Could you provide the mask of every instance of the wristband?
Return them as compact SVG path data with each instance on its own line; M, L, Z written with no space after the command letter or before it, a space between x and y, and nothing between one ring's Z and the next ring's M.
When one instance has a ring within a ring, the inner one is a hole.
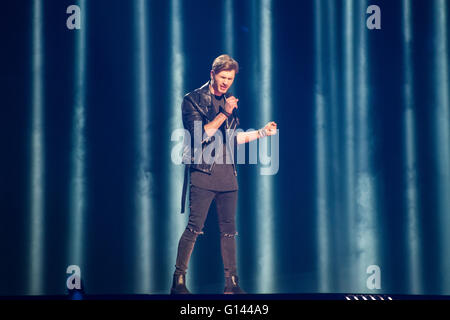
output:
M261 128L263 129L259 129L258 132L260 138L262 138L266 136L267 136L267 132L265 128Z
M224 114L226 117L227 115L227 118L231 116L231 113L226 112L224 108L220 107L220 112Z

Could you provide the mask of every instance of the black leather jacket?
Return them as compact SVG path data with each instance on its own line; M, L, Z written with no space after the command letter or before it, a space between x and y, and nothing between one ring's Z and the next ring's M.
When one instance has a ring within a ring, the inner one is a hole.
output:
M209 81L201 87L189 93L184 97L182 105L182 117L184 128L189 131L191 138L190 144L185 139L185 145L183 151L183 163L190 166L193 169L201 171L210 175L215 164L215 162L209 163L202 161L195 161L195 159L202 159L200 157L205 147L210 143L214 141L214 137L206 137L204 129L204 125L213 120L216 116L212 103L212 98L209 87ZM237 144L235 133L236 128L240 120L234 114L226 120L226 131L227 136L225 141L233 141L233 145L236 146ZM201 123L201 153L198 149L200 145L196 146L194 143L194 125L197 120L197 125ZM233 153L232 146L227 142L227 151L232 155ZM235 175L237 176L237 171L233 160L233 170Z
M201 161L204 148L210 143L214 141L214 137L209 137L205 135L204 125L213 120L216 116L212 102L212 98L209 86L209 81L199 88L185 95L182 104L182 119L184 128L189 131L191 139L190 143L185 137L182 162L186 165L184 175L184 179L182 195L181 213L184 213L186 198L187 184L189 168L201 171L210 175L216 162L208 163ZM237 146L237 142L235 133L236 129L239 124L239 120L235 113L226 120L226 131L227 136L225 141L234 141L233 146ZM195 124L201 128L201 143L195 145ZM231 145L227 142L227 152L233 156L234 150L232 150ZM236 177L237 172L233 157L233 170Z

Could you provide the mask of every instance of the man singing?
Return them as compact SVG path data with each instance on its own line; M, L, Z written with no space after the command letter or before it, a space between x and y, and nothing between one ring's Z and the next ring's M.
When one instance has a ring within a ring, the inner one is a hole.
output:
M239 120L234 110L238 108L238 99L226 94L233 83L239 68L238 63L228 55L222 55L214 59L210 73L210 81L185 96L182 103L182 116L184 128L189 131L192 140L187 150L183 155L183 161L186 165L182 202L182 213L184 209L188 175L190 174L190 212L188 224L179 241L171 294L186 294L190 293L186 286L185 276L188 265L197 237L201 234L212 200L216 202L220 233L220 244L225 276L225 294L236 294L245 293L238 284L236 257L236 211L238 188L236 167L234 161L233 152L235 143L240 144L246 143L259 138L276 134L277 126L275 122L270 122L262 129L249 132L236 132ZM201 132L200 151L194 141L195 134ZM211 155L207 154L211 143L216 145ZM212 157L212 161L207 160Z

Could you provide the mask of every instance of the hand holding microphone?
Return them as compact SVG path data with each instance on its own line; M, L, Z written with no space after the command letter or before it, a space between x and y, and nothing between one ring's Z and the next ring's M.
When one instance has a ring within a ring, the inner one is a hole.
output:
M227 98L226 97L226 102L224 108L227 113L230 114L234 113L234 110L238 108L237 103L240 100L234 97L235 96L231 96Z

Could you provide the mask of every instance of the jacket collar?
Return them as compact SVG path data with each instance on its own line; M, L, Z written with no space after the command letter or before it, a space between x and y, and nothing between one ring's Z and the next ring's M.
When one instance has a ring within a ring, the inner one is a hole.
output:
M199 100L198 102L199 106L205 108L211 105L212 102L211 97L212 99L210 90L209 88L210 82L209 80L208 82L201 86L197 91L199 95Z
M203 85L199 88L195 90L197 92L198 96L198 105L201 113L211 121L213 120L215 116L214 112L212 112L213 109L211 108L212 104L212 94L209 87L210 85L210 80ZM228 128L233 123L234 119L234 117L232 121L229 125L227 118L227 123L226 127Z

